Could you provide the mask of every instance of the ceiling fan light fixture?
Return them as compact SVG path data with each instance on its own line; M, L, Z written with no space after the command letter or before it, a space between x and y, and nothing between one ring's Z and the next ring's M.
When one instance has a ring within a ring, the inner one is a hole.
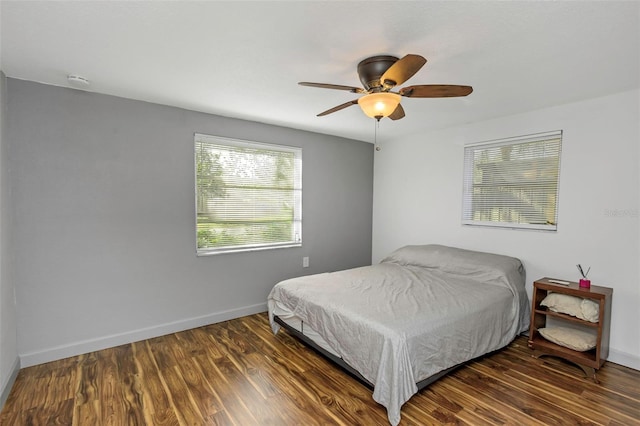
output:
M400 95L394 93L382 92L365 95L358 99L358 103L362 110L368 117L375 118L387 117L392 114L400 103L401 97Z

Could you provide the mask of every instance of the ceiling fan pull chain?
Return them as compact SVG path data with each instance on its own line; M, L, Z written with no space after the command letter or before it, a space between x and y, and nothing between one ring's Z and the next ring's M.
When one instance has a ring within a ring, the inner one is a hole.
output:
M380 122L380 120L379 119L374 121L374 143L375 149L376 151L380 151L381 149L377 142L377 135Z

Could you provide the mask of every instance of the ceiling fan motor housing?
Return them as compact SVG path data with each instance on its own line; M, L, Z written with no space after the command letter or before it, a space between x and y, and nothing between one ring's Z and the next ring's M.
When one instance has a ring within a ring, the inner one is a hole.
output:
M375 92L375 88L383 89L380 80L382 76L399 58L393 56L383 55L367 58L360 62L357 67L358 74L361 82L367 91L372 90Z

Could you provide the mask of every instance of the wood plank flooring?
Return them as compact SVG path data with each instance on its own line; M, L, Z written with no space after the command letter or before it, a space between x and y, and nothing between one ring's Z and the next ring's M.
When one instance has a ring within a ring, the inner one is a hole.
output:
M271 333L266 314L258 314L225 322L22 369L0 415L1 425L239 425L388 425L385 409L373 401L369 390L300 343L283 330L276 337ZM599 372L600 385L586 378L578 367L554 358L533 359L524 337L519 337L507 348L469 364L423 390L403 406L401 425L640 425L640 372L608 362Z

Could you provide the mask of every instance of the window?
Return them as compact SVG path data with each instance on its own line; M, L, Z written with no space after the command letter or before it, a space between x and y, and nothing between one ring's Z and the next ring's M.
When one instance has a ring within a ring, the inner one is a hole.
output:
M464 167L463 210L462 224L546 230L557 230L558 189L562 132L556 131L465 146Z
M196 204L197 250L199 255L295 246L301 246L302 179L301 174L301 149L290 147L235 140L199 134L195 134Z

